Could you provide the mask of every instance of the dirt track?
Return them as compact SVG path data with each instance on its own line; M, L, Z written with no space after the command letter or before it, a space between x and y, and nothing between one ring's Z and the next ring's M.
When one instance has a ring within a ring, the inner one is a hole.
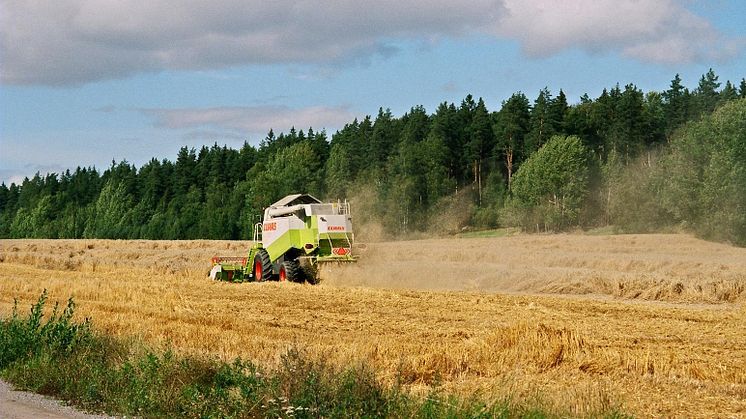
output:
M105 419L109 416L91 415L80 412L55 400L32 393L13 390L9 384L0 379L0 418L5 419Z
M636 415L693 416L736 416L746 414L746 311L743 304L746 279L746 250L714 244L679 235L600 236L564 235L469 239L431 240L371 244L359 265L330 269L323 285L214 283L206 279L209 258L215 254L232 255L244 253L248 242L49 241L0 241L0 311L8 312L13 297L19 297L23 307L47 288L52 299L63 300L74 295L81 316L91 316L97 329L121 336L138 336L154 345L172 345L178 350L230 357L241 356L270 365L291 345L340 365L363 361L375 367L384 381L403 380L413 391L426 391L437 376L446 390L489 397L531 398L539 393L549 405L583 415L610 403Z

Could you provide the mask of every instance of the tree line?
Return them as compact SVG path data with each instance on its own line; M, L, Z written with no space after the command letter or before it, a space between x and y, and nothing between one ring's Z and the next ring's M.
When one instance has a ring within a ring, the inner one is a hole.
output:
M382 107L376 115L349 122L328 139L325 131L291 129L288 133L269 132L256 148L246 141L239 150L217 145L180 149L174 161L153 159L138 168L126 161L114 162L105 170L87 167L23 179L22 184L0 185L0 237L58 238L249 239L252 225L260 220L262 209L288 193L307 192L327 199L350 198L360 222L377 222L391 235L431 230L450 232L465 228L519 226L527 230L556 230L614 225L625 231L641 231L675 225L696 226L706 220L706 208L683 210L677 207L677 192L697 202L716 200L725 189L738 198L746 188L743 148L745 143L742 113L746 96L746 80L722 85L712 69L701 77L695 89L686 88L677 74L667 90L644 92L633 84L606 89L595 99L583 94L578 103L570 105L562 89L556 95L544 87L532 101L522 91L509 96L497 110L488 110L483 100L469 95L458 104L443 102L431 113L417 105L398 118ZM725 211L745 212L736 199ZM646 217L641 219L639 209L653 201ZM709 181L708 192L703 195L693 191ZM712 181L712 177L729 178L725 185ZM678 176L668 181L663 168ZM720 216L732 222L738 214ZM717 238L740 242L729 235ZM637 184L640 197L631 196ZM717 133L732 137L715 139ZM652 188L644 197L643 188Z

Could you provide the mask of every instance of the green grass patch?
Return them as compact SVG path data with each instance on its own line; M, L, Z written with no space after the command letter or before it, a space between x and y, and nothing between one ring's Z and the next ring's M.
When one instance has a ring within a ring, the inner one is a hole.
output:
M592 236L596 236L615 235L619 234L617 227L613 226L603 226L605 227L600 227L589 229L584 231L584 234Z
M520 233L520 229L511 227L509 228L504 228L485 230L463 232L458 234L457 237L462 238L485 238L504 237L514 235Z
M0 375L19 388L59 398L87 410L112 414L143 417L233 418L274 417L282 418L353 417L491 418L496 417L521 417L540 418L557 416L539 408L506 402L492 403L441 394L437 388L427 397L410 396L400 385L385 386L376 377L375 372L363 364L344 369L335 368L320 360L310 359L301 349L291 348L282 356L280 366L271 370L263 369L251 362L238 359L230 363L211 359L176 355L172 351L154 352L137 343L100 335L92 330L90 321L73 322L74 304L71 298L63 310L56 303L50 316L43 316L47 296L45 291L26 316L20 316L16 304L10 317L0 320ZM601 412L599 416L618 417L618 412Z

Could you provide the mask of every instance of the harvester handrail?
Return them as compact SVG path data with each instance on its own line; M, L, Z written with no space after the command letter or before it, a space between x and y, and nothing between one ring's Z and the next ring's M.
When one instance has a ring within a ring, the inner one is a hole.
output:
M259 222L254 225L253 238L254 243L259 242L262 240L263 228L263 222Z
M351 213L350 208L350 203L345 199L343 202L339 200L335 203L332 203L335 212L340 215L348 215Z

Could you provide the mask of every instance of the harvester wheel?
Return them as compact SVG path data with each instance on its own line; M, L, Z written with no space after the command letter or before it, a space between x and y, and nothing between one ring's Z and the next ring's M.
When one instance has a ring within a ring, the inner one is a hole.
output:
M302 271L298 262L294 260L289 260L283 262L280 268L279 279L280 281L284 281L301 282L303 278Z
M315 267L307 267L305 270L305 279L309 284L314 285L318 284L320 282L319 277L319 270L318 266L313 266Z
M254 258L254 263L253 270L254 280L258 282L264 281L272 277L272 265L269 256L265 249L260 249L257 253Z

